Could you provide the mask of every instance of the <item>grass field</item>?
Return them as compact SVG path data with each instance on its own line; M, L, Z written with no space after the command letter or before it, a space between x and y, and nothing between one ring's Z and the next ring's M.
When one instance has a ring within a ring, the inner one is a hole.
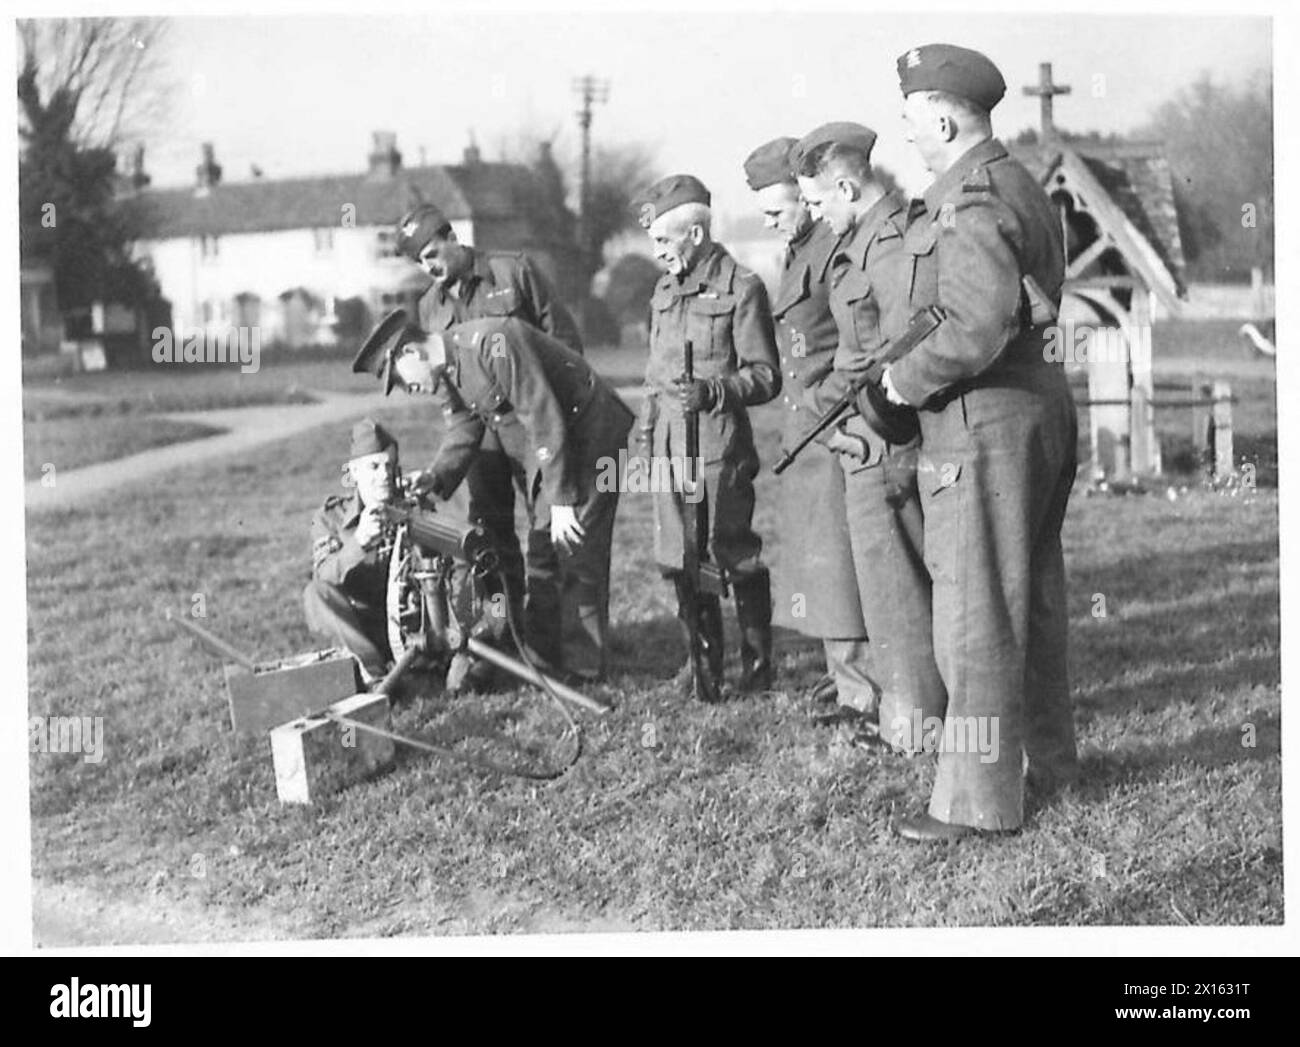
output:
M221 429L201 424L147 415L105 415L87 417L67 416L56 419L24 422L24 476L26 480L41 479L48 464L59 470L73 469L120 458L153 448L182 441L198 439L220 433Z
M1077 788L1035 808L1021 835L936 852L904 846L889 836L889 819L922 806L934 767L857 750L843 735L808 726L802 692L820 674L812 644L783 636L779 692L708 707L686 703L661 682L681 659L668 592L651 571L649 505L643 496L625 495L617 529L613 591L616 673L600 691L618 710L588 726L586 755L569 777L548 787L495 779L419 756L403 757L395 771L303 810L277 804L267 744L230 736L218 663L172 632L161 616L203 594L212 629L262 657L315 647L302 624L297 595L307 575L309 514L337 484L347 431L317 431L267 446L253 458L192 468L143 501L27 515L31 715L103 716L106 756L96 765L70 754L31 755L34 876L41 882L158 909L219 913L238 924L298 936L446 934L537 930L1068 924L1262 924L1282 921L1277 492L1193 490L1181 497L1075 497L1064 532L1070 577L1071 672L1085 778ZM400 710L398 727L449 744L484 746L492 733L544 748L558 728L533 695L518 691L486 699L432 700ZM427 460L437 436L420 407L398 402L380 418L398 432L406 462ZM774 480L762 476L757 521L776 559ZM755 413L763 461L774 460L776 411ZM130 928L103 927L104 940L131 940Z

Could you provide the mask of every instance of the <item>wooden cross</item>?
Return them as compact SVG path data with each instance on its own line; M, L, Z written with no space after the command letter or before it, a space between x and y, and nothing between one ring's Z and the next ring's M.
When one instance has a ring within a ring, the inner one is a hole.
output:
M1049 140L1056 136L1052 112L1052 100L1054 95L1071 93L1071 86L1053 84L1052 75L1052 66L1050 62L1040 63L1039 82L1037 86L1026 86L1021 89L1026 96L1036 96L1040 97L1042 131L1040 136L1044 140Z

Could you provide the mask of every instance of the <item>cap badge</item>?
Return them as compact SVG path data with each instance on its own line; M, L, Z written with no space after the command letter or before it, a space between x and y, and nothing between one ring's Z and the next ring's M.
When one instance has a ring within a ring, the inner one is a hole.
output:
M909 68L913 68L921 64L921 57L919 49L912 49L907 52L906 59L906 63Z

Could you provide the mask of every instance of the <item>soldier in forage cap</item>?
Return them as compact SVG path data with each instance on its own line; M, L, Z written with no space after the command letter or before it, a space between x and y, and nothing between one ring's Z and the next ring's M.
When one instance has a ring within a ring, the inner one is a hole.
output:
M383 677L390 659L386 627L386 596L388 561L382 546L383 524L378 508L391 500L395 492L399 444L383 426L366 417L353 426L348 460L344 468L345 482L352 492L327 498L312 520L312 577L302 596L308 627L349 651L357 660L367 685Z
M875 708L878 689L868 673L867 638L854 568L844 501L844 478L835 453L827 449L811 449L781 476L780 563L777 578L780 606L802 606L807 615L792 619L799 630L822 640L827 671L810 692L815 701L866 711ZM779 285L772 306L782 370L783 446L790 446L818 418L815 393L832 368L838 335L828 298L830 260L838 238L825 223L815 221L800 193L790 157L798 139L783 136L760 145L743 162L746 179L768 224L786 240ZM821 723L835 719L824 706L813 718Z
M772 686L770 575L761 558L762 541L752 527L754 504L753 481L759 466L747 408L771 401L781 390L781 374L769 301L763 283L711 238L710 192L697 178L681 173L657 181L633 205L649 236L656 260L665 271L652 293L649 356L639 430L641 452L655 461L682 460L685 444L684 411L698 411L703 480L710 528L708 552L732 585L741 637L741 690L761 690ZM656 559L663 574L678 588L679 616L685 621L682 567L684 510L678 492L667 490L654 493ZM719 597L702 593L698 600L698 625L710 676L720 685L722 672L722 621ZM685 341L693 342L695 381L683 383ZM691 677L689 662L677 679L683 683Z
M1043 354L1045 328L1054 322L1065 272L1059 215L1038 181L993 137L990 112L1006 92L1003 77L987 56L964 48L934 43L906 51L897 61L907 135L936 179L924 195L925 212L909 228L903 248L910 261L910 308L939 305L947 317L931 338L886 370L883 385L892 401L917 407L923 444L918 469L925 524L925 559L933 580L933 650L949 696L944 735L970 739L969 725L980 726L991 752L972 744L941 747L928 812L895 824L904 838L928 842L1020 827L1027 781L1046 790L1077 777L1077 759L1067 677L1065 579L1060 532L1075 472L1077 421L1063 367Z
M512 317L547 334L581 356L584 349L576 323L537 265L526 255L516 252L482 251L461 243L444 213L433 204L422 204L405 215L397 226L397 253L422 267L434 282L418 303L418 326L426 332L441 334L468 320ZM536 533L522 555L515 529L515 495L510 462L495 432L489 429L482 434L482 453L474 457L465 480L468 489L471 518L485 527L500 552L504 571L518 600L527 596L525 619L543 649L548 645L539 638L552 634L559 597L554 587L559 568L558 555L543 533ZM453 406L446 402L444 388L434 394L444 411ZM549 657L560 657L557 649L543 651Z
M889 738L888 726L900 717L908 722L942 715L945 699L931 644L930 581L923 564L923 527L915 477L919 439L915 411L861 396L857 413L838 424L827 443L838 455L853 569L880 690L879 702L857 707L859 738L892 743L905 752L919 752L920 741ZM909 321L908 288L911 266L901 247L911 211L905 198L881 185L870 164L876 132L856 122L833 122L816 128L797 143L791 156L808 209L838 238L830 259L829 307L839 332L831 370L816 391L817 408L824 410L842 397L854 377L883 352L887 342L903 333Z
M430 471L437 490L454 490L483 452L483 434L490 431L498 440L528 511L530 546L544 542L556 550L557 570L547 581L558 596L544 618L530 619L526 640L547 669L585 682L600 678L606 670L611 542L619 494L616 468L634 418L630 409L582 357L557 340L513 317L487 317L455 325L444 333L427 333L405 322L403 310L396 310L377 327L354 360L353 370L372 373L384 381L386 391L397 384L411 394L437 396L443 404L446 432Z

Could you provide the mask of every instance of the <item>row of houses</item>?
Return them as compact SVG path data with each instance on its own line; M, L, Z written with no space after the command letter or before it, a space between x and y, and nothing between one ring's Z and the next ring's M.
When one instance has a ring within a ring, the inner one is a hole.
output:
M123 181L123 205L143 234L134 247L135 256L152 271L176 327L214 332L258 326L265 345L327 345L357 336L395 305L410 304L429 286L423 272L394 253L394 227L403 213L422 201L435 204L446 213L460 241L485 248L528 251L568 300L576 299L585 282L574 238L574 217L565 205L563 181L547 144L532 165L484 161L472 143L457 164L405 165L394 134L377 130L364 168L350 174L274 179L254 175L242 181L226 180L212 144L204 144L192 186L151 189L140 149ZM47 332L55 308L48 281L33 271L24 275L24 327Z
M191 186L151 189L140 149L123 180L123 202L144 233L135 247L138 258L151 268L176 325L188 331L259 327L264 344L325 345L357 337L389 308L412 303L428 286L422 271L394 255L394 226L404 212L421 201L436 204L447 214L460 240L485 248L527 251L549 275L562 297L578 306L592 290L576 244L575 217L566 206L562 175L545 143L532 165L485 161L471 142L458 163L405 165L394 134L376 130L364 166L349 174L281 179L264 179L256 169L244 181L226 180L212 144L205 144ZM1039 142L1011 147L1058 203L1068 243L1067 307L1083 321L1128 328L1180 311L1187 294L1172 176L1160 143L1109 145L1065 140L1047 115ZM719 220L717 234L739 259L775 286L784 247L755 214ZM594 291L600 296L622 268L639 287L649 279L647 241L635 230L605 245L606 272L597 276ZM24 324L47 342L52 318L57 315L48 273L23 272ZM635 323L641 309L619 309L615 322Z

